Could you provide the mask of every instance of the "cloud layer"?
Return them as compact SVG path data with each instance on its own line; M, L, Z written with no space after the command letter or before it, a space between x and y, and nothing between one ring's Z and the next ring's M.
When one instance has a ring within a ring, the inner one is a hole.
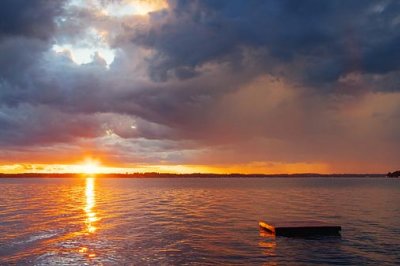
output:
M108 164L133 167L140 165L206 165L218 169L251 171L251 167L260 171L285 171L296 164L300 170L336 172L383 172L397 167L400 147L400 31L400 3L396 1L246 1L242 0L218 1L146 1L140 0L122 1L92 0L88 1L6 0L1 2L0 46L0 164L27 163L59 163L72 162L87 154L100 157Z

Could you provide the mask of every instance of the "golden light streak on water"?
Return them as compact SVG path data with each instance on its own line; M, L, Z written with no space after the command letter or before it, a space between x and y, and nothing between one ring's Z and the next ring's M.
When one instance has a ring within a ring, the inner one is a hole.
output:
M86 218L85 222L86 226L86 230L88 234L95 233L97 229L95 225L96 221L98 221L98 219L96 213L93 209L94 208L96 203L95 199L94 182L94 178L92 177L88 177L90 178L86 178L86 188L85 192L86 198L86 207L85 205Z
M275 235L266 231L267 230L260 229L259 234L259 236L264 240L259 242L258 246L264 250L263 254L264 253L267 256L272 256L272 257L276 256L276 242ZM275 264L268 264L271 265L277 265Z
M86 215L85 224L84 234L88 235L88 236L93 234L96 232L97 228L96 223L99 219L98 220L97 214L94 210L95 205L96 207L95 188L95 178L93 177L87 177L86 179L85 190L85 200L86 198L84 209ZM82 246L77 252L82 253L90 259L96 258L96 254L92 250L85 246Z

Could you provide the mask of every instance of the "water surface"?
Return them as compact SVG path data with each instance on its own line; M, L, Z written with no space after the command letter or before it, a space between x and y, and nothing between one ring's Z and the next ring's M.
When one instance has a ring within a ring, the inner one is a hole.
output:
M0 264L37 265L206 265L217 264L232 265L236 264L255 265L319 265L323 264L350 265L400 265L400 180L379 178L250 178L110 179L89 178L73 179L22 179L0 179ZM299 238L274 237L258 229L258 219L279 221L292 220L319 219L338 224L343 228L341 237Z

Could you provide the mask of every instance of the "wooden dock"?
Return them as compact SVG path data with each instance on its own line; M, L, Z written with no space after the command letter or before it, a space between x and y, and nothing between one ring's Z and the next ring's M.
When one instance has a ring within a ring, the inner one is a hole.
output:
M325 222L319 221L292 221L276 223L268 223L264 221L260 221L259 224L260 227L278 236L300 237L305 236L340 236L341 226L333 225Z

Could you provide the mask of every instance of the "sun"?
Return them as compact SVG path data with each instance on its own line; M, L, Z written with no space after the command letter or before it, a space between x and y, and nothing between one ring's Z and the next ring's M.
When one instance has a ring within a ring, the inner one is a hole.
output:
M98 161L95 161L91 159L87 159L82 166L82 172L86 174L94 174L99 173L100 170L99 163Z
M85 164L83 168L84 173L89 174L93 174L98 173L98 166L94 164Z

